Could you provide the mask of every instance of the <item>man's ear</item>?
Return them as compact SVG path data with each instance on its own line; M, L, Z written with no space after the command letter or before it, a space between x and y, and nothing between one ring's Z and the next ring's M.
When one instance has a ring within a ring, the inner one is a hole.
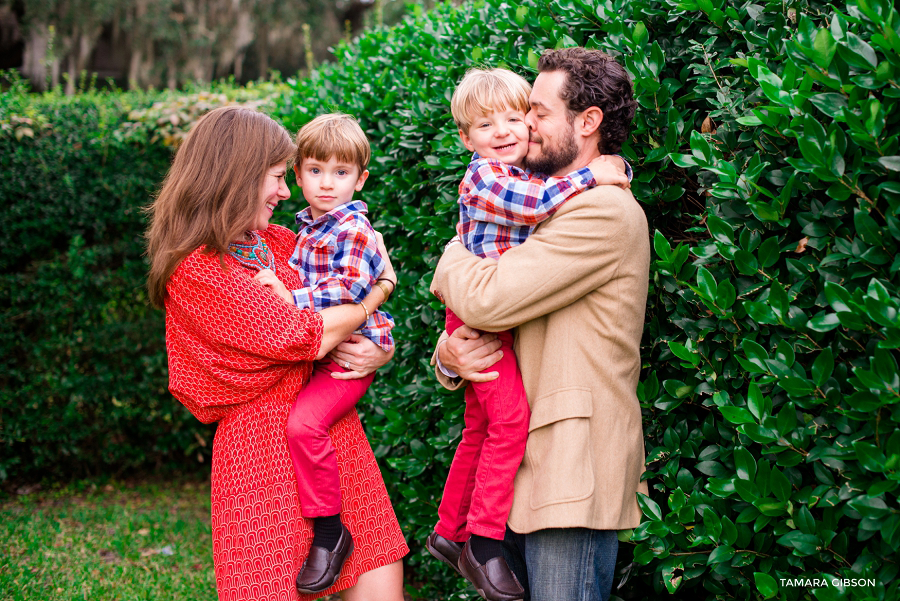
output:
M464 145L470 152L474 152L474 147L468 135L464 133L462 129L459 129L458 132L461 140Z
M580 134L586 138L598 131L603 119L603 111L599 108L595 106L591 106L584 110L578 117L575 124L576 128L576 133Z

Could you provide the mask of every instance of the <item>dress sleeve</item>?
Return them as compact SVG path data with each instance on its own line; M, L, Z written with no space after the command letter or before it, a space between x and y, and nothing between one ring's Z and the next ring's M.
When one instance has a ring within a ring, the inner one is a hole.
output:
M215 257L199 257L193 254L172 276L168 288L172 308L180 314L188 327L215 347L224 351L237 352L265 361L278 363L314 360L318 352L322 334L322 318L310 310L300 310L286 303L278 296L252 279L246 270L233 267L223 271Z
M483 158L473 161L468 167L462 187L468 189L460 200L472 220L508 226L533 226L549 218L570 197L596 185L593 175L589 169L583 168L563 176L543 179L527 171L517 169L513 171L511 167L497 160Z
M348 226L344 227L337 235L329 272L325 277L318 278L314 285L291 291L297 307L311 307L318 311L328 307L349 303L357 303L366 297L377 278L384 271L384 261L378 253L377 244L374 229L364 217L358 215Z

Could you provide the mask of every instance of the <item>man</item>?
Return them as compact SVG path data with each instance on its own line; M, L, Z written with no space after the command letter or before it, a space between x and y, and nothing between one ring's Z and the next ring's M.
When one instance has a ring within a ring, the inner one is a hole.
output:
M468 326L490 331L517 328L515 348L531 410L525 457L517 473L513 505L508 522L506 557L533 601L598 601L609 597L618 545L616 530L637 527L641 518L635 492L648 492L640 478L645 464L640 408L635 394L640 367L639 350L647 293L650 252L646 218L630 192L611 186L600 186L573 197L522 244L506 252L499 260L479 259L459 244L449 244L436 270L432 288ZM549 175L562 175L586 164L599 155L617 152L628 134L636 106L627 72L610 57L596 50L569 48L546 52L540 60L526 119L531 135L526 166ZM473 382L493 378L484 372L497 358L494 338L464 327L439 342L436 355L442 366ZM453 389L465 383L438 373L443 385ZM483 575L488 579L499 570L486 564ZM444 544L444 554L451 557L456 548Z

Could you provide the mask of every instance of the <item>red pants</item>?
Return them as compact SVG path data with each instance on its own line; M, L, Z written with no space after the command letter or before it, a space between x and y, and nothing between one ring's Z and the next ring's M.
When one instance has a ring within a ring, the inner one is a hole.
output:
M513 337L510 331L497 333L502 343L503 358L488 370L499 372L499 377L491 382L469 384L465 392L465 429L451 465L442 500L438 511L439 521L434 530L440 535L457 542L464 542L472 534L503 540L506 530L506 525L513 498L513 481L524 454L530 416L530 411L513 348ZM448 309L446 321L447 332L451 333L464 323Z
M362 397L374 378L374 373L360 379L348 380L336 380L329 374L334 371L346 371L329 359L316 363L312 377L306 387L300 391L289 414L286 427L286 433L290 455L297 478L301 514L305 519L339 514L341 510L340 482L334 447L328 431L339 419L349 412Z

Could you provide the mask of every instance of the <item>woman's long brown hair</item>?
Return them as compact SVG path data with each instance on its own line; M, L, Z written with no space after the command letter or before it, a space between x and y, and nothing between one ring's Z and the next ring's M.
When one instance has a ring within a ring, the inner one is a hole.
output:
M293 153L294 147L287 131L269 117L255 110L233 106L216 109L202 117L192 129L179 149L157 197L148 209L150 224L146 234L148 255L151 263L148 278L148 288L151 302L159 308L164 305L168 280L181 261L197 248L204 247L206 251L222 257L230 242L240 238L260 208L259 201L263 180L269 168L288 159Z

